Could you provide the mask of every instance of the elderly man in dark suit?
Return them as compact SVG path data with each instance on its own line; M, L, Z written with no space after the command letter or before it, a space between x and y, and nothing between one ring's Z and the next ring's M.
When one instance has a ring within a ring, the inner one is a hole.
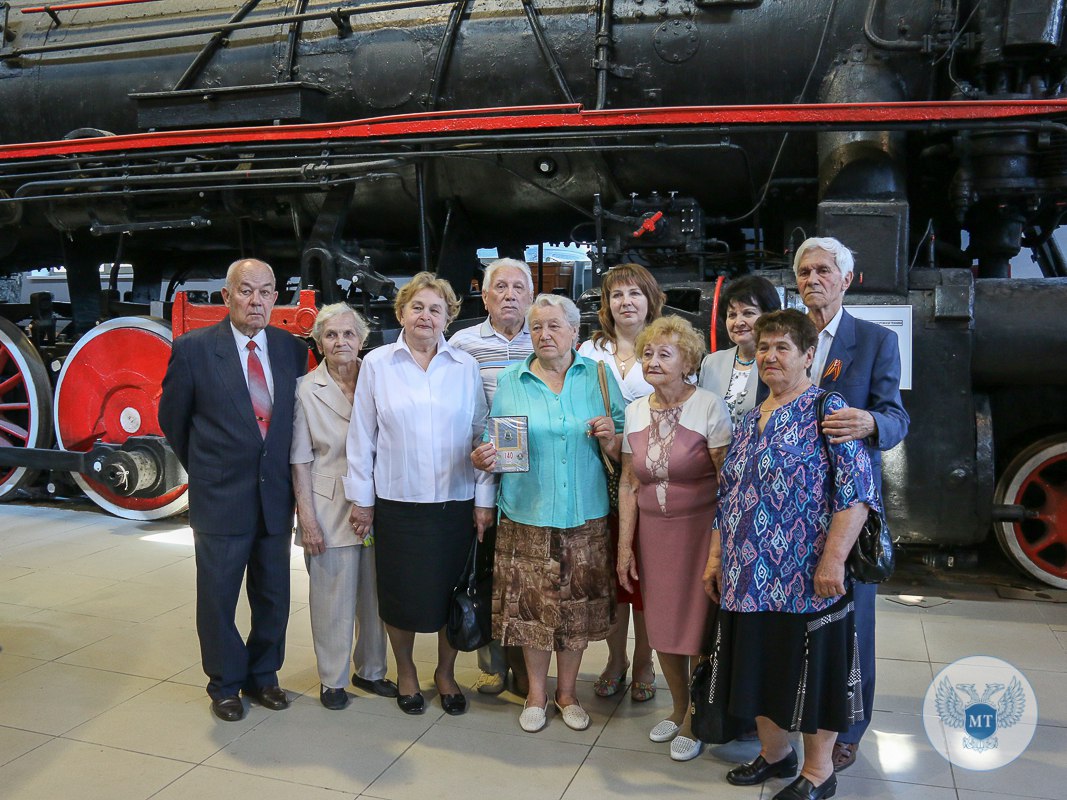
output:
M190 524L194 532L197 573L197 628L213 713L224 721L237 721L245 714L239 691L273 711L288 707L288 697L278 685L277 672L282 663L289 608L289 564L294 503L289 462L296 380L307 370L307 345L286 332L267 326L277 295L272 268L261 260L241 259L230 266L222 294L230 315L220 323L177 338L163 383L159 411L160 426L189 475ZM235 625L235 612L245 570L252 625L245 641Z
M868 446L876 484L881 492L881 453L904 440L910 420L902 405L900 390L900 354L896 335L882 326L853 317L843 307L844 295L853 278L854 254L834 238L810 238L799 246L794 260L797 288L820 335L811 372L811 381L822 389L842 393L849 406L826 416L822 431L835 443L862 439ZM864 719L839 736L832 755L835 771L845 769L855 761L859 743L870 721L875 693L875 617L876 585L856 583L854 591L863 696Z

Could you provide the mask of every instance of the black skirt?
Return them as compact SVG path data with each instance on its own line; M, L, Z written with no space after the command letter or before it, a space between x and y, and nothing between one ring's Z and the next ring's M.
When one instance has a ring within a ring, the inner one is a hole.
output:
M376 498L374 521L375 542L374 547L380 617L385 623L401 630L419 632L436 632L444 626L452 592L465 568L474 535L473 516L474 500L439 503L407 503Z
M710 693L707 700L716 713L733 720L750 720L756 716L766 716L784 730L815 734L819 729L843 732L864 716L853 599L851 590L828 610L807 614L776 612L733 612L720 609L712 645Z

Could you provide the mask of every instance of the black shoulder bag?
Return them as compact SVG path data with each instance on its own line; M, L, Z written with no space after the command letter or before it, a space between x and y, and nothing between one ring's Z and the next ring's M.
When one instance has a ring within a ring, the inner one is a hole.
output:
M856 580L863 583L882 583L892 575L895 564L895 555L890 531L883 512L868 507L868 516L846 560L846 565L849 571ZM832 483L836 486L835 468L833 455L822 432L823 421L826 413L826 404L831 395L843 398L838 392L824 392L818 397L816 409L820 436L827 453L829 467Z
M452 647L463 652L470 652L486 645L491 641L491 581L479 581L477 571L477 555L478 541L476 536L471 547L466 566L457 585L453 590L449 606L445 629L447 640Z

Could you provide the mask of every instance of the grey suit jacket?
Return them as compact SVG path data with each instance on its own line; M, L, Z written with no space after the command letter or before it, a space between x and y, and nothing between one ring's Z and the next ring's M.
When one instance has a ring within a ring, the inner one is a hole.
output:
M699 371L698 385L724 398L729 388L737 346L724 350L719 350L706 356L703 360ZM738 419L754 407L756 403L758 380L757 371L754 364L750 370L744 398L734 412L734 418Z

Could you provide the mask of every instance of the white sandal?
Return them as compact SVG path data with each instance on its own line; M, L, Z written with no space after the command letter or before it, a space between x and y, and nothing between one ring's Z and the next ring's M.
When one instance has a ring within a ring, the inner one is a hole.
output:
M649 739L653 742L660 743L668 741L674 738L679 729L678 725L668 719L664 719L655 726L649 733Z
M671 744L670 753L672 760L683 762L697 758L703 752L704 744L702 741L694 740L685 736L680 735L675 737Z

